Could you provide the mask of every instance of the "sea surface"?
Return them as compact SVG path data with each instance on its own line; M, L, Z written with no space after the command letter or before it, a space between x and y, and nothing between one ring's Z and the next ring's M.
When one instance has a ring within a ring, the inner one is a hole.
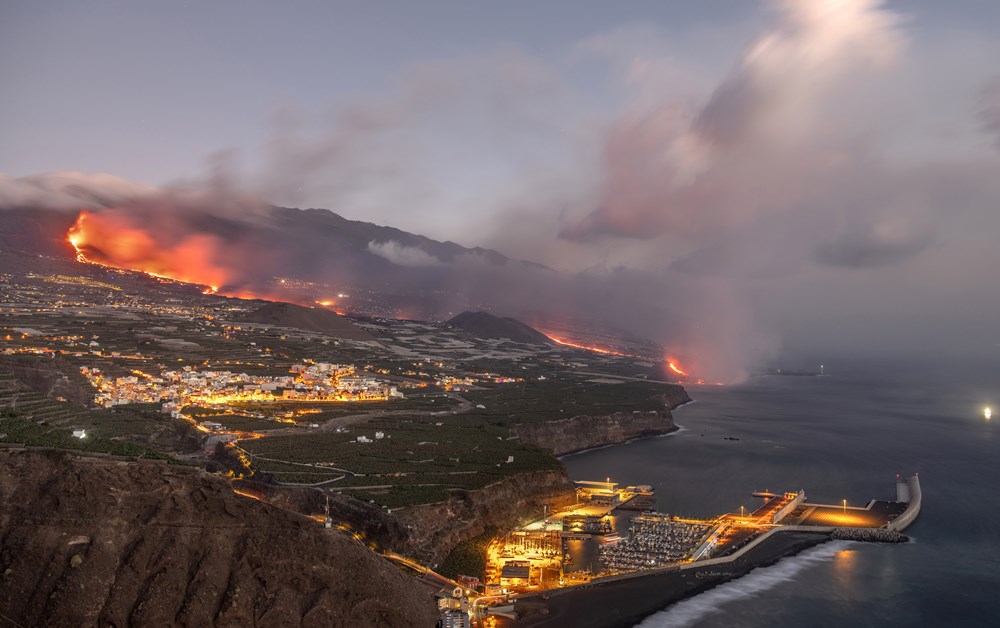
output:
M808 502L864 505L872 498L895 499L895 474L920 473L924 504L919 518L906 532L915 542L901 545L879 545L837 541L823 544L672 606L644 620L642 628L677 626L837 626L1000 626L1000 412L1000 368L945 368L935 373L872 367L828 371L824 377L767 376L733 387L698 387L688 390L695 401L674 411L681 432L564 457L564 461L573 479L602 479L609 477L624 484L651 484L656 488L658 511L681 515L710 516L756 506L760 500L751 496L753 490L806 490ZM988 405L994 408L993 420L986 420L982 409Z

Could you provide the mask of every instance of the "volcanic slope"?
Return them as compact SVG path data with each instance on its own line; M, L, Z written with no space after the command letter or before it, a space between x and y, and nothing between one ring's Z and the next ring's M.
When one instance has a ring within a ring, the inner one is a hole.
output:
M130 462L81 457L50 451L0 451L0 614L14 626L338 626L433 626L437 618L431 593L384 559L359 544L302 516L234 493L227 481L190 468L150 462Z
M508 317L503 318L481 311L477 312L465 311L446 322L448 324L463 330L472 335L480 338L497 339L508 339L517 343L551 345L553 340L540 332L516 319Z
M263 324L270 326L285 327L320 333L331 337L364 341L375 341L376 338L347 319L334 312L325 309L305 307L283 302L271 302L243 316L241 321Z

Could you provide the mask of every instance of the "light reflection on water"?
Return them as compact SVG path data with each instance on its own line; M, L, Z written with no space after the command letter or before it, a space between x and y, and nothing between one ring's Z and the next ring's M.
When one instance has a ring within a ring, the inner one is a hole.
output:
M698 615L697 626L830 626L991 625L996 618L992 591L1000 590L1000 539L990 516L1000 512L1000 494L995 490L996 452L1000 450L997 422L983 420L982 405L999 397L1000 369L921 376L891 372L836 374L824 378L764 377L739 387L691 391L698 402L678 410L675 420L686 428L669 439L650 439L564 458L573 479L610 476L625 484L653 484L656 490L659 510L691 516L712 516L751 503L753 490L805 490L811 502L863 504L872 498L893 499L895 473L920 472L924 495L922 515L907 532L920 541L905 545L852 544L827 554L816 547L818 559L792 557L792 565L804 563L793 578L765 578L770 588L743 582L723 598L712 597L716 612ZM695 605L711 591L688 601Z

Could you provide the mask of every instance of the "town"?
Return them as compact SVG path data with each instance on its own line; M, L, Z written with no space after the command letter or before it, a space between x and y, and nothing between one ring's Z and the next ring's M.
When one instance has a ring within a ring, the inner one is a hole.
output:
M404 397L397 389L370 376L357 374L354 366L325 363L316 363L309 365L293 365L288 376L271 376L208 370L200 371L191 366L186 366L179 370L165 370L155 376L136 369L131 376L116 377L107 376L98 368L81 367L81 372L98 391L94 397L94 404L104 408L137 403L163 403L163 413L177 412L187 404L226 409L232 403L298 400L316 402L344 402L366 400L384 400Z

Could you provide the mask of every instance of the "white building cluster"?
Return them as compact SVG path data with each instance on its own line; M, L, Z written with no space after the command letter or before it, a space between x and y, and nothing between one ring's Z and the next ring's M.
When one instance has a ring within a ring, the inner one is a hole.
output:
M307 366L298 364L292 368L291 375L279 376L253 375L228 371L199 371L188 365L181 370L164 370L157 376L134 370L132 375L121 377L110 377L96 368L81 367L81 372L97 390L94 399L96 405L104 407L137 403L164 403L163 411L173 413L188 405L215 406L241 402L273 402L279 400L325 401L344 401L386 399L403 397L396 388L369 376L357 375L353 366L320 363Z

